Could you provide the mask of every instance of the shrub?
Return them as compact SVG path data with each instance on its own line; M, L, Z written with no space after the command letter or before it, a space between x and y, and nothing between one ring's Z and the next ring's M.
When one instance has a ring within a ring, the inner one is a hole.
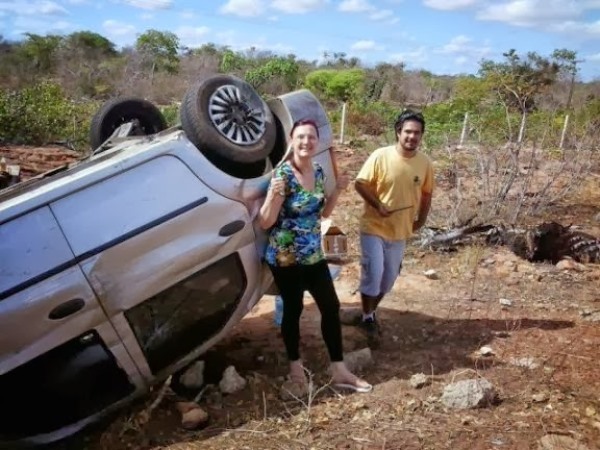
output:
M87 146L88 138L89 123L96 106L93 102L81 103L75 103L66 96L58 85L50 82L44 82L16 91L0 90L0 135L3 142L9 142L19 144L43 145L54 142L66 142L78 149L82 149Z

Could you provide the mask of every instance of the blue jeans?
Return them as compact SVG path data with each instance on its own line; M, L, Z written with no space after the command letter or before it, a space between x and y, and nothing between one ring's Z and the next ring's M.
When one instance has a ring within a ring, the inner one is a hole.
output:
M361 269L360 292L365 295L372 297L387 294L392 288L396 279L399 274L404 255L406 243L406 240L392 241L388 241L378 236L362 233L360 234L361 256Z

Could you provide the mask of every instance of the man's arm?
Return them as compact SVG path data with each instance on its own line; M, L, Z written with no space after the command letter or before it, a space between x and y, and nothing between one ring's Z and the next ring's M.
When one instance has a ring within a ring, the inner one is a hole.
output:
M377 210L381 216L386 217L390 216L391 212L383 205L377 197L376 193L372 189L366 181L359 179L355 180L355 189L359 194L369 205Z
M419 230L425 223L431 206L432 193L428 192L424 192L421 196L417 220L413 222L413 231L415 232Z

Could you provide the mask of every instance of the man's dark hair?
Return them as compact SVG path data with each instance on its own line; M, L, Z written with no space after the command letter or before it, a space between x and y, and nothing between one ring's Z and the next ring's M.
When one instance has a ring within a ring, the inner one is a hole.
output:
M397 118L394 124L394 129L396 133L402 130L404 123L408 121L415 121L420 123L422 127L422 133L426 132L425 131L425 120L422 113L407 109L402 112Z

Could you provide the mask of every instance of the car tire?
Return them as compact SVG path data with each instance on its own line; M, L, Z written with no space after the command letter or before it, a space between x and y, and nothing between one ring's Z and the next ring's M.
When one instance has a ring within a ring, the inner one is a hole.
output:
M165 119L160 110L152 103L146 100L138 98L117 98L107 102L97 111L92 120L90 128L90 142L92 149L96 149L102 145L114 132L118 127L124 124L137 119L140 126L139 128L143 135L149 135L157 133L167 128L167 124Z
M188 89L183 99L180 111L181 125L189 140L212 162L223 170L228 171L228 165L237 167L241 164L257 165L269 156L276 139L276 128L273 115L266 103L247 82L230 75L214 75L197 82Z

